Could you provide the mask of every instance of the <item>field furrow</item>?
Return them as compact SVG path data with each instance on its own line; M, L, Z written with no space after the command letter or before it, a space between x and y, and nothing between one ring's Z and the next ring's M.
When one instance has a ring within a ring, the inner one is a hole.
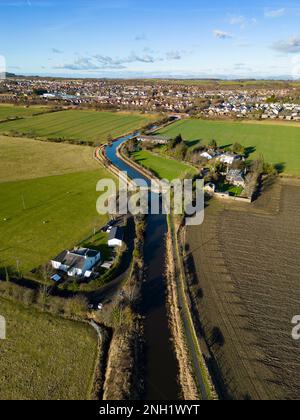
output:
M299 311L300 292L299 285L300 262L299 258L300 236L300 188L295 185L283 185L279 209L272 201L278 199L278 185L269 191L254 205L238 209L232 204L224 206L216 202L211 203L206 212L206 218L203 227L188 229L188 245L196 267L197 283L191 289L195 304L199 312L203 328L224 380L227 397L240 399L249 398L272 398L298 399L300 395L300 347L291 337L291 320ZM261 202L269 202L265 209ZM197 297L200 288L202 298Z

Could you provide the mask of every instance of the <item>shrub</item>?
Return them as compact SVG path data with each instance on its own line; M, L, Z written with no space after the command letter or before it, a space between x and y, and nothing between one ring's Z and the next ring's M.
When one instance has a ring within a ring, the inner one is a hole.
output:
M67 314L73 317L80 316L82 316L86 314L88 310L88 303L87 299L83 296L78 295L74 297L67 300L65 309Z

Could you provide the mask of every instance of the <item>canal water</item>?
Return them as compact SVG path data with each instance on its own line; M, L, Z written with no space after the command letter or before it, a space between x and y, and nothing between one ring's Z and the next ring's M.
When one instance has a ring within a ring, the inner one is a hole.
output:
M180 388L177 381L178 371L178 367L171 340L171 336L168 321L166 303L166 284L164 276L165 258L166 254L165 245L165 236L167 232L167 223L165 215L149 215L147 219L147 227L145 239L145 263L147 270L147 279L143 286L142 293L142 313L145 317L145 328L146 350L145 359L146 363L145 370L146 400L177 400L180 396ZM143 179L150 186L150 180L118 158L116 151L120 145L131 138L131 136L120 139L106 148L106 156L113 164L121 170L126 172L131 179Z

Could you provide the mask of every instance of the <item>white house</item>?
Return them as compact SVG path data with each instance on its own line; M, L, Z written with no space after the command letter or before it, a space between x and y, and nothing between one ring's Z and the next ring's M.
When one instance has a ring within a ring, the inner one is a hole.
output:
M200 155L200 156L209 160L213 159L219 156L219 153L213 150L209 150L209 151L202 152Z
M70 251L66 250L60 254L54 259L51 262L53 268L67 273L71 277L80 277L88 275L93 268L101 259L101 254L99 251L83 248L79 248L81 249Z
M123 229L122 229L119 227L113 227L109 234L108 246L111 247L121 247L123 244L123 235L124 237Z
M56 95L51 93L46 93L41 96L45 99L56 99Z
M165 145L166 143L167 145L170 140L170 138L162 136L146 135L139 135L137 138L138 141L143 143L145 142L149 142L157 144Z
M211 160L213 158L212 154L211 154L207 152L202 152L200 156L206 159Z
M228 165L232 165L234 162L242 159L240 155L236 155L231 153L224 153L218 157L218 160L223 163Z

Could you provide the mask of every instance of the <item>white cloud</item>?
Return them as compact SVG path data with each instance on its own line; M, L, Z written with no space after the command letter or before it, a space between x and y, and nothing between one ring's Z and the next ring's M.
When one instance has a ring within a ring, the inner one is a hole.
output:
M241 15L242 16L231 16L229 19L229 24L232 25L237 25L241 27L241 29L244 29L248 23L248 21L245 17Z
M230 39L234 37L229 33L221 30L220 30L214 30L213 33L215 38L223 40Z
M64 64L60 64L55 67L56 69L77 70L77 71L82 70L90 71L101 70L119 70L126 69L128 64L139 63L152 64L158 62L176 60L181 60L183 52L174 50L176 51L170 51L162 55L157 55L149 53L138 54L133 52L128 56L120 58L116 58L99 54L93 56L85 57L81 56L76 58L73 62Z
M257 24L258 22L256 18L248 18L242 15L230 15L228 21L230 25L235 25L240 26L241 29L245 29L248 26L252 26Z
M138 34L140 35L135 35L137 36L133 39L136 41L143 41L147 40L147 38L145 34Z
M265 12L265 17L270 18L278 18L284 15L286 11L286 9L285 8L282 8L278 9L266 9Z
M169 51L171 52L167 52L166 56L167 60L180 60L182 57L180 52L178 51Z
M0 8L1 6L8 7L51 7L52 5L52 3L48 1L36 0L8 0L4 1L0 1Z
M285 41L279 41L273 44L272 47L275 50L282 53L299 53L300 51L300 37L293 37Z

